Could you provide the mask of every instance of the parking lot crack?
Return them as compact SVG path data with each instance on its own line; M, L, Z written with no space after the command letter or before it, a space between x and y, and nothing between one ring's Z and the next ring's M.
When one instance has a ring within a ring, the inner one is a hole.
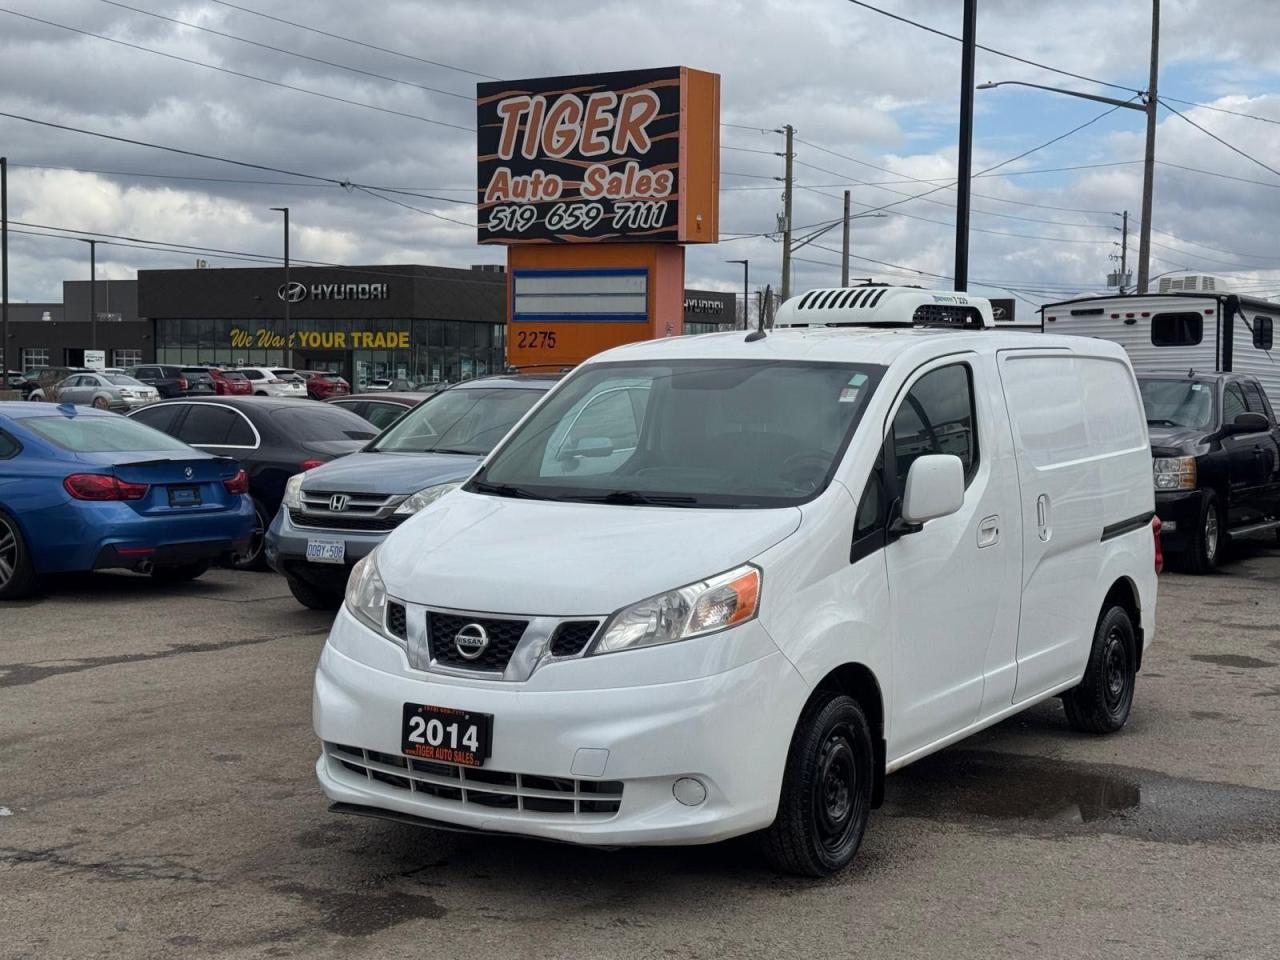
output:
M262 644L277 640L316 635L314 630L222 641L169 645L165 650L149 653L136 653L19 664L0 664L0 688L21 686L57 676L114 665L140 663L183 655L216 652L234 648Z
M0 847L0 865L40 864L74 873L89 874L108 881L172 880L202 884L211 880L198 869L187 866L167 855L147 855L136 857L119 855L100 860L89 861L76 859L67 847L33 850Z

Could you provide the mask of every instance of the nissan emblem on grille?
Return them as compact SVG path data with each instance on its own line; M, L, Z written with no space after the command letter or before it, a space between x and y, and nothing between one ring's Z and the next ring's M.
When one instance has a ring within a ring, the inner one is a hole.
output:
M348 505L349 499L347 495L338 493L331 496L329 502L329 509L333 512L340 512L345 511Z
M468 660L474 660L480 657L488 646L489 640L487 632L483 626L477 623L469 623L462 627L454 637L454 645L459 655Z

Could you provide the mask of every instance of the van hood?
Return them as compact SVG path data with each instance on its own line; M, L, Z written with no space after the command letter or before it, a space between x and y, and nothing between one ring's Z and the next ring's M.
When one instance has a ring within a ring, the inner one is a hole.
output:
M414 602L471 611L538 616L607 615L624 606L730 569L755 557L793 533L803 519L799 507L758 510L666 508L509 499L458 490L439 500L392 532L377 553L378 568L390 594Z
M435 454L396 454L359 452L347 455L308 472L302 489L385 495L408 495L438 483L466 480L474 471L483 458L478 456Z

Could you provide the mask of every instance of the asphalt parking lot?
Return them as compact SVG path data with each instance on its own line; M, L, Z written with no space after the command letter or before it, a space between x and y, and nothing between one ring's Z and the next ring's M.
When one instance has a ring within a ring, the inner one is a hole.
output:
M1280 546L1264 538L1237 545L1233 561L1209 578L1162 577L1158 641L1143 666L1133 718L1120 735L1090 739L1071 733L1055 700L894 775L853 869L820 883L773 876L759 864L748 841L703 848L597 851L519 840L464 837L330 814L312 775L317 746L310 729L311 674L330 618L298 607L275 575L215 571L193 584L168 588L131 574L102 574L58 583L43 599L0 607L0 957L497 957L629 958L634 957L1277 957L1280 948Z

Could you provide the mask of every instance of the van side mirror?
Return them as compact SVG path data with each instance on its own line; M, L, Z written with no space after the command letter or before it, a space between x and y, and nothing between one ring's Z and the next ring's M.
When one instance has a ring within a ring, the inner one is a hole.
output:
M1245 434L1265 432L1270 429L1270 425L1266 417L1262 414L1254 412L1244 412L1237 415L1229 427L1229 433L1234 434Z
M918 526L928 521L953 514L963 505L965 485L963 464L958 456L947 454L922 455L912 463L907 476L901 511L902 522L912 526Z

